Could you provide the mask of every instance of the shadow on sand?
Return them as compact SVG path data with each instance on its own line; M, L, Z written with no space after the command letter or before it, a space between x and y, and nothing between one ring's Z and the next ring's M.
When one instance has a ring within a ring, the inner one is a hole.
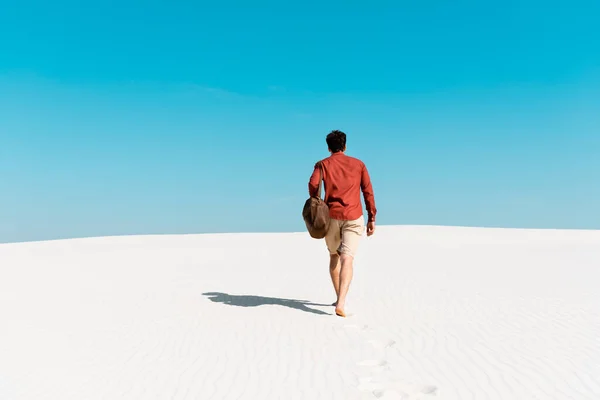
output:
M208 292L202 294L208 297L211 301L239 307L255 307L265 305L278 305L302 311L319 315L332 315L320 310L310 308L306 306L321 306L326 307L332 305L324 304L317 304L302 300L286 299L249 295L233 295L217 292Z

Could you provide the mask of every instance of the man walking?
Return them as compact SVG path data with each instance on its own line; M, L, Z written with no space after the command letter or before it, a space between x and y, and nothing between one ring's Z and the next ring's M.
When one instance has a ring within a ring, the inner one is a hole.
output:
M371 236L375 230L375 221L376 209L371 181L365 164L358 159L345 155L346 147L346 134L340 130L335 130L327 135L326 140L331 156L315 164L314 170L310 178L308 186L310 196L317 196L320 180L319 164L322 166L325 192L325 199L330 211L331 224L328 232L325 237L325 242L330 254L330 274L337 298L335 311L338 316L345 317L344 309L347 294L353 274L353 261L361 238L365 230L365 226L360 195L362 190L368 215L366 230L367 236Z

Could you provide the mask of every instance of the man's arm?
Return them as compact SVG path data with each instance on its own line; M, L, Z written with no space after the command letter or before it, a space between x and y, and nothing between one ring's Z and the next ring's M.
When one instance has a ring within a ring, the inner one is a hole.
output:
M309 180L308 187L309 196L312 197L317 197L319 185L321 184L321 177L320 172L319 163L316 163L312 174Z
M361 188L365 202L366 207L368 216L368 222L375 222L375 217L377 212L371 180L367 169L365 165L363 164L361 179Z

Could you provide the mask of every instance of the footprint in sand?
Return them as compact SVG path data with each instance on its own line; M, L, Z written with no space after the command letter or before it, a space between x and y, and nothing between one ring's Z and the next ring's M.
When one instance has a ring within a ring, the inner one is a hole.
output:
M387 365L387 362L384 360L379 360L372 359L368 360L364 360L357 363L359 366L370 367L382 367Z
M438 387L431 385L426 385L411 383L399 379L386 359L377 359L365 359L357 363L358 366L364 368L364 371L368 371L370 376L364 376L359 378L358 389L364 392L369 392L376 398L386 400L396 399L397 400L430 399L438 394ZM392 340L384 341L371 340L370 342L377 347L388 348L396 343Z
M437 387L430 385L406 385L399 382L387 382L383 379L367 378L360 379L359 389L363 391L369 391L375 398L385 400L419 400L433 399L438 393Z
M407 393L395 391L396 390L377 390L372 393L375 398L385 400L406 400L410 399L410 397Z
M422 386L419 390L420 393L428 395L436 395L438 391L438 389L436 386L430 385L424 385L426 386Z
M384 359L367 359L357 362L357 366L368 369L375 376L368 376L359 378L358 389L364 392L369 392L376 398L384 400L397 400L430 399L438 394L438 387L431 385L426 385L410 384L397 379L391 375L392 369L388 362ZM396 341L389 339L367 339L366 342L370 344L375 348L381 350L386 350L392 348L396 345ZM374 334L375 330L367 325L363 325L355 323L347 323L342 326L346 329L359 331L363 333Z
M347 329L357 330L361 331L365 331L369 330L369 326L367 325L363 325L348 323L350 324L344 324L343 327Z
M364 360L357 363L358 366L369 371L370 373L375 374L379 374L390 369L388 365L387 361L383 360L370 359Z
M362 391L375 392L383 391L385 389L385 385L383 381L375 377L363 377L359 378L359 382L358 389Z
M385 340L371 339L367 341L369 343L376 348L380 349L384 349L392 347L397 343L393 340Z
M405 384L401 382L390 382L386 390L381 392L381 398L398 398L396 397L390 397L396 394L400 394L405 397L400 397L400 398L413 399L430 399L438 394L438 388L432 385L413 385ZM377 393L373 393L376 397L377 397ZM383 395L387 395L389 397L383 397Z

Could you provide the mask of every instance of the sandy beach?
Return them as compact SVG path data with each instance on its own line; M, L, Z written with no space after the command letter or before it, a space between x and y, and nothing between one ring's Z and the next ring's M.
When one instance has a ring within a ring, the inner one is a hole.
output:
M324 243L300 233L127 236L64 240L0 245L0 400L233 399L370 399L527 400L541 399L595 400L600 399L600 231L530 230L411 226L381 226L374 237L363 239L357 257L347 305L348 318L337 317L331 304L335 299L328 272L328 258Z

